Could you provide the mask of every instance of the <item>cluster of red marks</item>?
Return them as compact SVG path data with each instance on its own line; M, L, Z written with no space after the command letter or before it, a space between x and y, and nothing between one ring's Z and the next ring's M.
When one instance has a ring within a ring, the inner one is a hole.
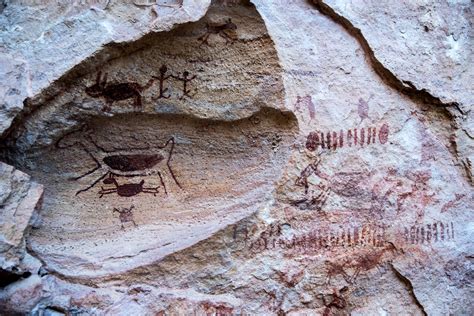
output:
M389 127L387 123L384 123L378 131L376 127L361 128L359 129L356 128L347 130L345 134L343 130L328 132L326 133L318 131L311 132L307 137L306 148L311 151L315 151L319 146L323 149L334 149L341 148L345 145L350 147L359 145L361 146L375 144L377 137L380 144L384 144L388 141Z
M452 200L444 204L441 210L442 213L447 211L452 208L456 206L457 203L463 199L466 195L464 194L459 194L455 193L455 198Z
M208 301L206 301L201 304L207 315L225 316L229 316L234 314L233 308L224 303L216 303Z
M329 302L325 299L324 295L321 295L325 309L323 313L323 316L328 316L332 315L332 311L331 313L332 308L340 309L344 309L348 305L344 297L341 295L334 289L333 292L332 297L330 302Z
M293 288L303 279L305 271L305 269L300 270L294 273L290 273L290 271L276 271L279 281L289 288Z
M454 240L454 226L452 222L448 223L436 222L431 224L421 225L414 225L409 228L405 226L404 234L405 242L409 244L420 244L443 241Z
M367 252L366 251L349 256L342 260L335 262L327 261L328 268L327 269L327 284L331 284L331 279L338 275L342 275L345 281L350 284L356 283L355 282L361 272L366 272L375 268L384 262L390 259L384 259L384 254L393 252L395 249L392 244L386 244L384 247L371 249Z
M385 227L383 226L365 225L361 227L342 228L337 230L327 230L321 229L312 231L298 236L294 236L290 239L284 238L281 234L281 228L278 226L272 226L267 230L261 233L258 238L247 243L246 239L246 245L251 252L259 253L268 250L273 250L278 249L286 251L293 251L305 253L315 252L321 249L328 249L358 247L382 247L386 244Z

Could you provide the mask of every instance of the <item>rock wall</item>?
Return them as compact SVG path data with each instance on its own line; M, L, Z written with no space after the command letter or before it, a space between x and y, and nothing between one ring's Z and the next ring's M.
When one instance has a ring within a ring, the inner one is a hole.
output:
M2 87L0 169L0 311L7 314L162 315L225 315L244 314L287 315L472 314L472 293L472 174L474 122L472 111L472 15L470 1L391 3L303 0L281 1L193 1L132 1L96 0L49 4L43 1L4 1L0 15Z

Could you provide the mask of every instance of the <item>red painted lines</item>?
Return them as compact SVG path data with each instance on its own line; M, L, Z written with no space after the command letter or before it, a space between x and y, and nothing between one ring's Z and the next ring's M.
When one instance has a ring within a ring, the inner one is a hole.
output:
M314 151L319 148L336 150L337 148L357 146L362 147L377 143L384 144L388 141L389 131L389 127L387 123L385 123L378 129L375 127L362 128L358 129L359 128L350 129L344 132L344 130L336 131L330 131L325 133L320 131L316 131L312 132L307 136L306 147L309 151Z

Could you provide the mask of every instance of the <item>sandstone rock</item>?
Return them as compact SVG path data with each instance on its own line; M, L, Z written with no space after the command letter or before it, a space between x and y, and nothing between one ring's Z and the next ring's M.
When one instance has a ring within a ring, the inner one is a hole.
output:
M333 18L366 45L362 47L377 72L388 82L406 94L425 101L424 110L431 108L439 111L448 110L456 128L450 140L454 143L459 166L464 167L466 174L472 181L474 149L472 143L474 115L471 110L474 105L472 81L474 77L474 70L470 67L465 68L465 61L473 60L472 36L469 31L473 21L471 1L451 1L441 2L431 1L424 3L406 3L398 2L388 7L380 1L369 6L360 2L348 3L336 0L313 0L321 12Z
M16 170L11 166L1 162L0 167L0 189L1 221L0 230L1 234L0 247L1 256L0 259L2 274L7 271L16 274L22 274L17 266L23 258L25 250L24 237L30 225L32 225L36 217L36 212L40 206L41 199L43 194L43 187L35 182L31 181L31 178L23 172ZM3 278L7 278L6 274ZM12 271L13 268L16 272Z
M473 154L472 97L469 36L470 10L467 2L392 4L370 2L314 1L185 1L180 8L177 2L138 0L134 3L97 1L86 4L27 7L7 4L0 21L6 31L4 54L14 61L5 63L5 129L0 156L15 168L5 165L1 195L11 205L25 205L20 223L0 229L16 247L2 249L1 255L31 275L11 283L0 292L0 310L8 313L114 315L232 315L237 314L280 315L433 315L473 313L470 286L472 282L472 174ZM40 197L41 187L45 187L39 225L29 233L30 217ZM53 26L27 18L32 13L51 18ZM45 48L62 42L59 49ZM37 26L31 31L21 31L27 26ZM20 110L25 97L26 110Z
M469 111L474 103L473 94L473 88L470 83L474 75L472 67L465 67L465 61L473 59L473 49L471 42L470 26L473 21L471 1L448 1L442 2L430 1L423 3L412 2L408 3L397 2L388 7L382 2L376 2L366 5L361 2L348 3L344 1L334 0L314 0L316 4L329 7L327 12L332 9L336 19L347 19L355 28L360 30L361 34L368 43L376 59L406 85L419 90L426 90L435 97L440 98L444 103L457 102L464 110Z

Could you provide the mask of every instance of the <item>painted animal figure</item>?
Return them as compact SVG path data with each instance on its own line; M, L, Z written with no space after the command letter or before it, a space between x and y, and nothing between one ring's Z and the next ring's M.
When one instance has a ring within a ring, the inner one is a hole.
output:
M324 185L315 185L319 190L309 190L310 186L308 180L310 176L318 172L318 166L321 160L318 156L315 161L309 164L306 168L302 170L299 177L295 181L295 186L305 187L305 196L297 200L290 201L290 204L299 208L303 210L311 209L320 211L326 202L328 198L331 191L331 187ZM315 192L319 192L319 194L315 195Z
M312 101L312 97L309 95L308 95L301 97L302 96L297 96L297 100L295 106L295 110L298 111L302 111L301 108L302 107L306 107L309 113L310 119L311 120L313 120L315 117L315 106L313 102Z
M85 91L89 96L97 98L102 97L105 99L105 105L101 110L106 112L111 110L112 102L133 98L134 102L133 106L136 108L141 108L142 104L141 93L145 90L152 86L154 79L150 79L148 83L144 87L135 82L129 82L107 85L107 74L105 74L103 79L101 79L101 72L98 72L96 79L96 83L90 87L86 87Z
M332 261L326 261L327 267L328 265L326 284L330 285L332 278L340 274L348 284L354 284L356 280L361 272L366 272L375 268L376 268L383 263L390 261L390 257L395 249L393 245L390 244L382 248L373 249L368 252L360 253L352 257L348 256L349 257L338 262ZM345 271L352 270L354 274L350 275ZM391 254L387 258L383 258L386 253Z
M125 197L129 197L134 196L140 193L152 193L155 197L158 192L158 187L154 188L147 188L143 187L145 181L143 180L138 183L131 183L120 185L112 175L102 181L105 184L114 184L115 188L104 189L102 186L98 194L100 194L100 199L104 195L116 193L120 196Z
M341 263L334 261L335 262L327 261L326 262L327 267L328 265L327 273L327 277L325 282L327 285L331 285L331 282L332 278L338 275L342 275L342 276L346 282L351 283L351 278L345 271L345 267L346 263Z
M76 192L76 195L89 190L108 175L129 177L158 175L166 195L167 193L166 185L163 180L162 172L167 171L178 187L182 188L175 176L170 164L173 152L175 142L173 137L169 138L164 145L153 148L136 148L113 150L108 150L98 145L90 135L91 132L85 127L80 131L71 133L66 135L56 143L56 148L67 148L77 146L82 148L97 165L83 174L74 178L75 181L84 178L90 179L92 183L87 187ZM78 141L75 139L67 145L64 140L78 133L80 133Z
M297 200L290 201L290 204L297 207L302 210L314 210L321 211L324 205L329 197L331 190L329 187L322 185L318 185L320 191L319 194L315 195L313 190L308 196Z
M295 180L295 185L304 187L305 189L305 194L307 194L309 189L308 178L313 174L317 172L318 165L320 164L321 160L318 156L315 161L311 163L301 172L299 177Z
M362 254L357 256L354 261L348 263L348 267L349 266L355 269L354 273L351 277L351 282L348 283L353 284L359 275L363 271L368 271L377 267L384 262L383 257L385 253L389 252L389 253L395 250L393 244L389 244L383 248L371 252L366 254ZM385 260L388 261L390 260Z
M367 101L362 98L359 98L358 105L358 116L359 114L361 121L360 119L359 125L364 119L368 119L369 117L369 103L370 101L374 95L372 94L371 94Z
M119 213L119 218L121 222L121 229L124 229L124 223L129 222L133 223L135 227L138 226L135 222L133 218L133 214L132 210L134 207L134 205L132 205L129 209L125 208L122 210L120 210L116 208L113 209L113 213L115 212Z
M233 39L229 32L235 31L237 29L237 25L233 23L231 19L230 18L224 23L206 23L206 33L202 36L197 39L202 42L199 46L203 44L205 44L209 46L208 39L211 34L215 34L220 36L226 40L226 44L235 42L234 41L234 37Z

